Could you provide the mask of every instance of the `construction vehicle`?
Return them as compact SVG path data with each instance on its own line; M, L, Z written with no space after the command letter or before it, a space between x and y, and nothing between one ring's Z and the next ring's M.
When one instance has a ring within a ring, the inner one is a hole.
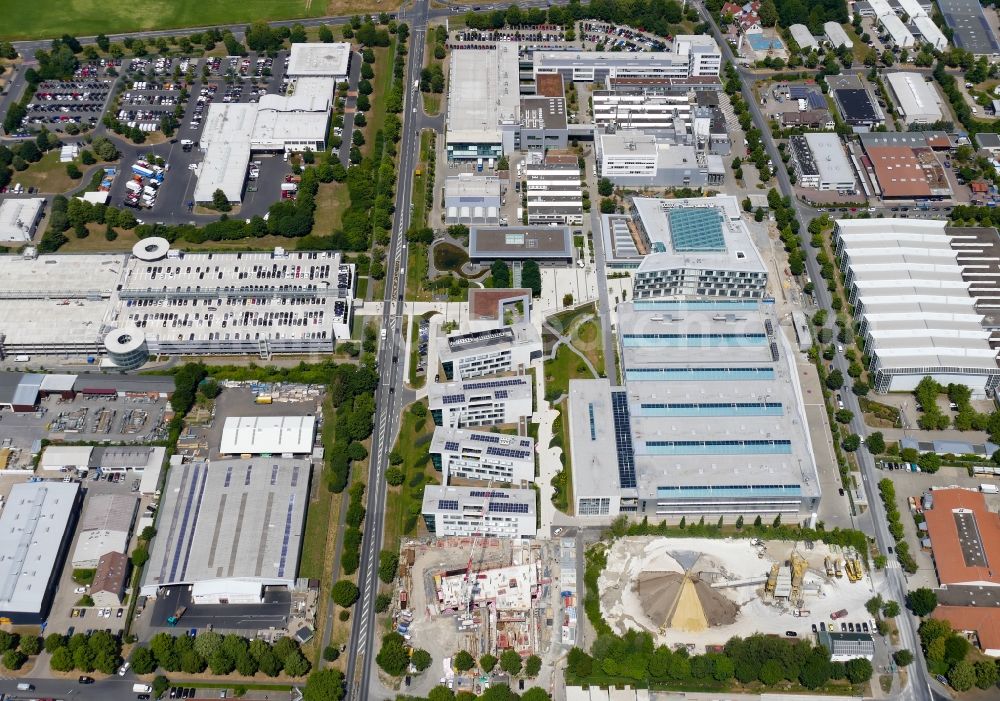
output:
M769 594L773 594L776 588L778 576L780 569L780 565L777 563L773 564L769 573L765 588L765 591Z
M838 557L835 561L834 565L835 569L835 576L839 578L843 577L843 569L842 571L843 562L842 558Z
M176 626L187 610L187 606L180 606L175 610L174 614L167 618L167 624L170 626Z
M848 578L853 583L860 581L863 575L862 567L860 561L856 558L849 558L847 561L845 566Z
M811 611L804 609L797 609L793 611L793 617L807 617L811 615Z
M834 576L834 571L833 564L831 559L828 555L824 560L825 567L827 576Z

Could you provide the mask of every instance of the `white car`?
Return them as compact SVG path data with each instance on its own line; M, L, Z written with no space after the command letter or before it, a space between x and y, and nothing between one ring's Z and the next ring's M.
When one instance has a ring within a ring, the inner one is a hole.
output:
M74 589L74 594L82 594L86 593L87 587L83 586Z
M118 675L123 676L127 673L130 668L130 664L127 660L118 670ZM110 612L110 609L107 610Z

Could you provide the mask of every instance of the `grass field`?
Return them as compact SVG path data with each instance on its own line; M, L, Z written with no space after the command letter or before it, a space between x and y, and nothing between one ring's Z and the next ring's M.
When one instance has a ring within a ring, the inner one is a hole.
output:
M56 194L63 193L72 188L80 186L85 181L71 179L66 173L66 164L60 162L60 149L53 149L44 155L38 162L30 164L25 171L13 172L12 183L19 183L26 188L30 186L38 188L40 192Z
M326 236L340 228L343 212L349 207L350 199L347 184L334 182L332 183L320 183L318 188L312 233L316 235Z

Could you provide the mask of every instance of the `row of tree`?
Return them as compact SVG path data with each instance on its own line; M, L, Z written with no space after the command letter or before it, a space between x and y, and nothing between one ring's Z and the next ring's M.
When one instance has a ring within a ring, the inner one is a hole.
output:
M251 640L234 634L223 635L208 630L195 637L159 633L152 638L147 646L140 646L133 651L130 661L135 674L148 674L160 669L167 672L182 672L186 674L199 674L209 669L213 675L222 676L235 672L242 676L253 676L259 672L269 677L275 677L283 672L292 677L300 677L309 673L311 665L302 652L297 642L285 636L272 644L260 639Z

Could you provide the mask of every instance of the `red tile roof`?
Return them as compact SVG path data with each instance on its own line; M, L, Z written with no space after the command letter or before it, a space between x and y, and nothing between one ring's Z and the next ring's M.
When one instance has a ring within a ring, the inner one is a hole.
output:
M931 193L925 172L921 166L912 148L907 146L886 146L882 147L867 147L866 152L871 161L884 196L893 197L928 197Z
M1000 650L1000 608L994 607L950 606L938 606L932 613L933 618L950 622L954 630L964 632L974 630L979 640L980 648L988 654L996 655Z
M933 490L933 508L924 512L940 585L982 583L1000 586L1000 516L988 509L983 494L975 491L957 488ZM960 527L956 515L969 521Z

